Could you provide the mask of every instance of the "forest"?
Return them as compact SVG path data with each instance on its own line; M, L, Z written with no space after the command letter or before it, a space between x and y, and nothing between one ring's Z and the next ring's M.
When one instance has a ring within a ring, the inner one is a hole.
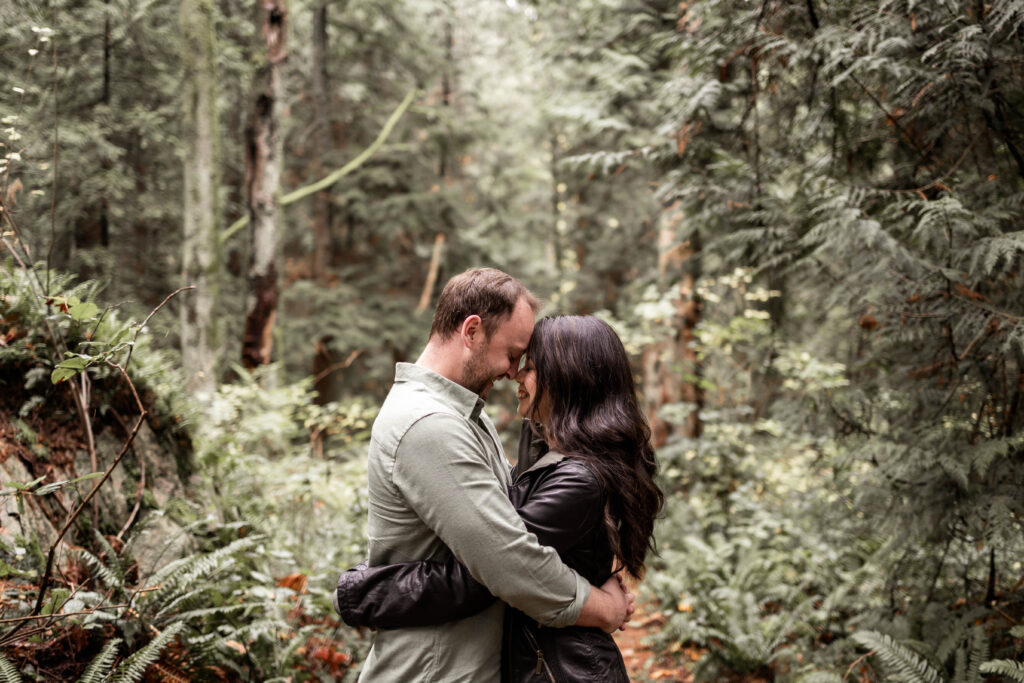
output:
M472 266L495 266L522 280L544 302L540 315L590 314L611 323L631 356L666 495L634 622L651 657L629 670L634 681L948 682L1024 680L1024 0L3 0L0 17L0 681L355 681L373 638L340 622L330 601L339 573L366 556L368 433L400 361L414 362L427 338L434 304L446 279ZM504 381L491 392L486 409L515 456L515 384Z

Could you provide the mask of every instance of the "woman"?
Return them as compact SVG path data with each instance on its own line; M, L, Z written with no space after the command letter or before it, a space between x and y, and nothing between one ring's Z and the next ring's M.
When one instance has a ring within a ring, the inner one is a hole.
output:
M643 575L646 552L654 547L653 525L664 498L654 479L657 468L648 427L638 405L631 367L622 343L609 325L591 316L558 316L537 322L518 379L518 413L525 420L510 497L528 527L544 545L554 546L564 562L594 585L601 585L611 576L613 564L638 580ZM495 599L454 560L445 563L417 562L346 572L338 582L338 608L347 624L380 628L415 626L461 618L474 613ZM594 627L546 628L512 607L506 609L502 658L502 681L629 681L622 659L611 636Z

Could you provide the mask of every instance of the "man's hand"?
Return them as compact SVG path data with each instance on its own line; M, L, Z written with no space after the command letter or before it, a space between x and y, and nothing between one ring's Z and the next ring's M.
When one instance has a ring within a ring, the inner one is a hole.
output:
M575 625L589 627L597 627L608 633L613 633L617 630L624 627L635 608L635 602L631 593L624 588L625 584L617 575L614 575L599 588L593 586L591 592Z
M618 571L602 586L602 590L606 590L612 580L616 580L619 590L624 594L627 604L626 617L616 630L625 630L628 623L635 610L635 596L630 590L625 579L625 575L622 571Z

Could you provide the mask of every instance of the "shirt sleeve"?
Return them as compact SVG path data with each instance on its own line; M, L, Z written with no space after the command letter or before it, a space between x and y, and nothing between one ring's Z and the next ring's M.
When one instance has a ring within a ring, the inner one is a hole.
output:
M590 593L590 583L561 562L554 548L541 546L536 537L530 534L509 500L503 484L497 477L475 432L458 416L439 413L423 417L406 432L396 452L393 481L410 506L478 580L500 599L544 624L557 627L571 625L576 621Z

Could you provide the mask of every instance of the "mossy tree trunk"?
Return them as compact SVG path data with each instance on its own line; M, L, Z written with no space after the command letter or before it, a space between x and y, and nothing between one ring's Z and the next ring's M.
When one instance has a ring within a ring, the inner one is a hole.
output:
M209 392L215 386L217 333L214 310L218 298L221 265L219 236L220 210L218 191L220 184L220 168L217 102L215 8L212 0L181 0L179 18L182 37L182 55L184 70L182 108L183 112L184 178L182 279L185 285L194 285L197 289L181 298L181 345L183 366L190 388Z

